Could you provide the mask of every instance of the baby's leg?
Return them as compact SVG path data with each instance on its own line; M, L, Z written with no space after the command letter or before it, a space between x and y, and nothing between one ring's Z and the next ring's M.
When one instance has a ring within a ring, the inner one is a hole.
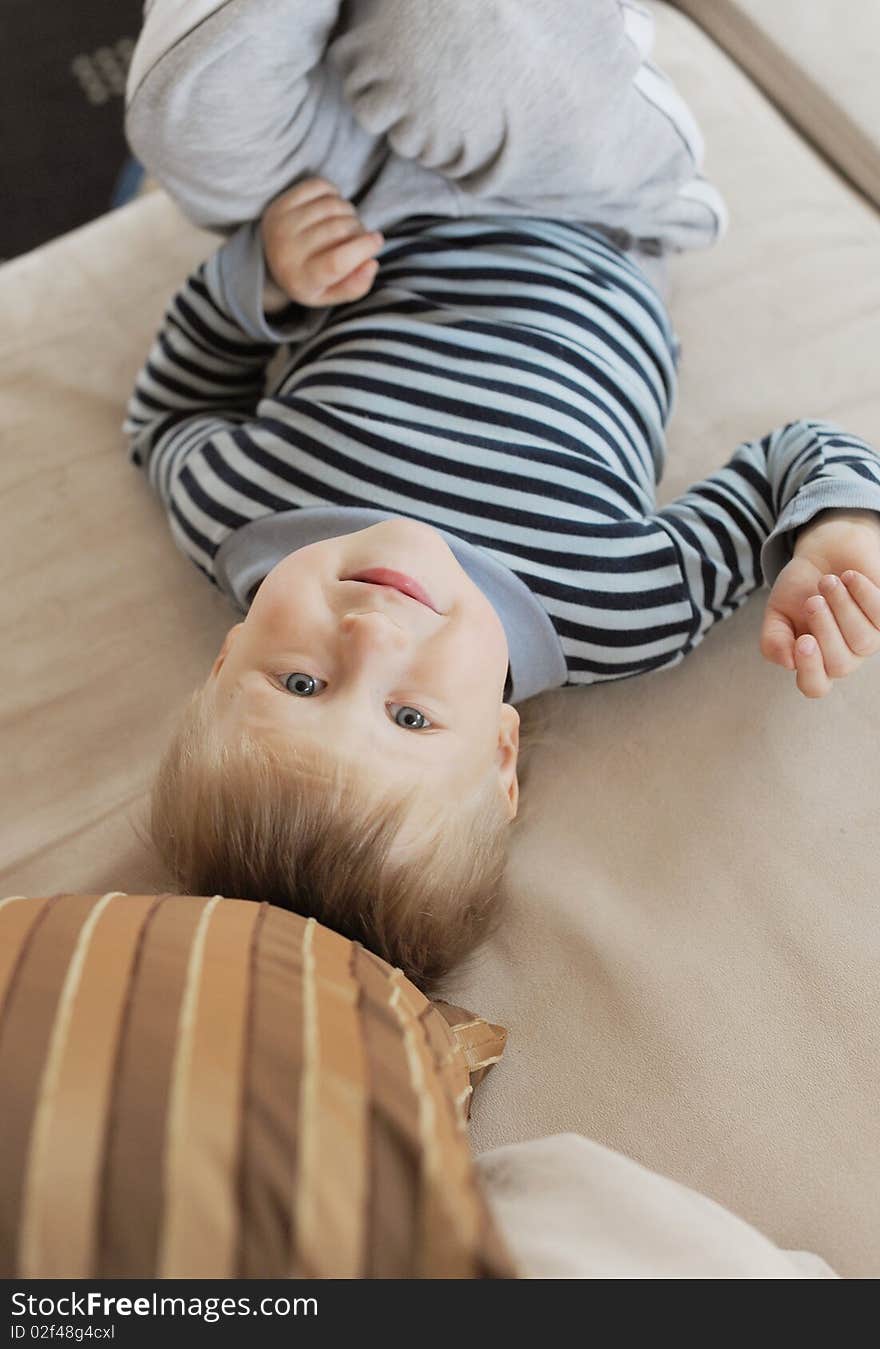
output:
M134 55L127 99L126 132L134 153L197 225L224 230L259 216L267 203L290 184L317 173L332 180L346 198L353 198L370 178L386 150L379 137L361 127L341 91L339 76L324 60L326 45L338 21L339 0L203 0L200 9L208 16L177 39L174 24L181 26L178 0L153 0Z
M327 59L342 75L343 89L363 127L385 138L397 157L452 180L460 216L512 212L600 223L639 238L655 238L673 249L711 244L725 227L725 208L718 192L702 178L703 139L696 121L671 81L650 63L654 18L633 0L447 0L349 0L344 28L331 39Z
M640 29L641 48L627 33L625 12L617 0L475 0L348 0L345 28L332 39L327 57L342 75L344 91L365 128L387 138L394 152L456 180L465 190L485 195L506 193L539 198L579 188L581 173L594 174L600 161L606 161L610 128L627 111L621 102L646 50L650 34ZM697 154L699 133L694 127L692 148Z
M348 0L339 24L339 0L200 0L210 15L177 41L144 60L148 40L179 0L153 0L135 56L126 127L134 151L196 223L225 229L255 218L276 194L304 177L320 173L358 204L369 228L384 228L406 217L423 213L448 215L537 214L609 225L637 238L655 238L674 248L710 244L723 227L724 203L699 172L703 148L698 126L672 85L646 61L651 39L651 16L626 0L505 0Z

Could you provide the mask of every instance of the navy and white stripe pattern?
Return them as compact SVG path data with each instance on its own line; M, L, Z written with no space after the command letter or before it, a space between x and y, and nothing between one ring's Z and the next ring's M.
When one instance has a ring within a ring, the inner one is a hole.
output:
M675 391L675 339L661 301L640 270L599 232L571 224L519 218L448 220L420 218L389 232L374 288L363 300L328 311L317 333L291 349L264 397L265 370L277 348L251 339L222 307L216 254L199 268L173 300L128 406L129 457L142 466L165 505L178 547L213 581L213 557L230 532L267 513L319 505L370 507L426 521L485 549L516 573L543 603L561 639L571 685L625 677L677 664L714 623L732 613L766 578L767 540L783 525L790 530L830 505L880 507L880 457L867 444L824 422L796 422L739 448L726 466L659 511L654 497L666 454L663 430Z

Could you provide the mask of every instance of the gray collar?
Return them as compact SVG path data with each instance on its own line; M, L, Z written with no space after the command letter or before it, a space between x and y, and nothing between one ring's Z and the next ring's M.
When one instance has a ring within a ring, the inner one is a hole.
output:
M544 690L566 683L567 667L560 640L544 607L523 581L485 548L476 546L443 529L437 529L464 570L493 605L503 625L507 639L510 665L505 700L515 705ZM319 506L299 508L266 515L232 532L220 547L215 558L215 577L220 588L245 614L249 607L252 590L289 553L323 539L357 531L394 516L394 513L358 507Z

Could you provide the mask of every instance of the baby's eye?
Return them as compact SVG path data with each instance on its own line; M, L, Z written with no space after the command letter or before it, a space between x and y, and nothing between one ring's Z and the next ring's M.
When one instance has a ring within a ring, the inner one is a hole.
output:
M312 675L300 672L296 672L287 676L284 681L285 687L291 692L301 696L309 696L315 692L318 684L326 687L325 681L316 680Z
M396 708L400 710L396 713L392 711L393 718L397 724L407 729L422 730L431 727L432 723L417 709L412 706L390 703L389 710Z

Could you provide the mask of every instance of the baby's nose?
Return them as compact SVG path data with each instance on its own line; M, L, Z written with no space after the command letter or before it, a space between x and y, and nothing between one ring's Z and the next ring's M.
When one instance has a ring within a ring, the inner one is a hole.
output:
M377 610L368 611L353 611L343 616L340 623L340 627L348 642L366 650L402 649L408 642L407 632L386 612Z

